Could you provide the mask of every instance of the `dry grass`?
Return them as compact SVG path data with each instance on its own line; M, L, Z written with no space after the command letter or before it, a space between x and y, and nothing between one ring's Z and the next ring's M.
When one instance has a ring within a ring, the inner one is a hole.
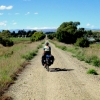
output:
M96 57L100 58L100 44L93 44L88 48L84 48L85 54L86 55L90 57L91 56L98 56Z
M28 42L24 42L17 44L13 45L15 46L9 47L4 47L0 45L0 95L1 95L3 90L7 88L5 87L9 87L8 84L12 84L13 83L13 79L11 79L15 77L13 75L18 71L19 71L23 69L22 67L24 66L20 66L24 63L22 62L25 62L25 59L22 58L22 55L27 54L29 52L36 50L37 48L43 41L39 41L39 42L30 43ZM14 77L11 77L12 76Z
M85 54L83 55L89 56L87 57L94 56L98 56L96 57L100 58L100 44L91 44L89 48L79 48L77 49ZM75 48L75 46L73 45L63 43L56 41L52 41L55 43L62 46L66 46L68 48Z
M63 49L69 52L71 52L73 57L78 57L76 58L82 61L86 61L85 62L90 64L94 66L95 67L100 67L100 44L91 44L90 47L86 48L82 48L74 46L75 45L70 45L62 43L56 42L58 41L53 41L56 45L57 46L63 50Z

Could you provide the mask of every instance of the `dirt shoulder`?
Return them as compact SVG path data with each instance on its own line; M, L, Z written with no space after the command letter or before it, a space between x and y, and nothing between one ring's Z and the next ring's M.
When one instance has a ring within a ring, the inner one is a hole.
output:
M5 95L9 95L10 96L15 100L100 100L100 75L95 75L97 76L85 74L88 68L89 67L91 66L83 62L81 62L75 58L72 57L70 53L63 51L57 48L52 44L50 44L52 48L52 54L54 55L55 59L54 65L50 66L50 72L47 72L43 67L41 64L41 61L42 49L40 49L38 54L35 58L30 61L31 64L27 66L23 72L19 75L18 80L16 80L15 84L12 85L6 93Z

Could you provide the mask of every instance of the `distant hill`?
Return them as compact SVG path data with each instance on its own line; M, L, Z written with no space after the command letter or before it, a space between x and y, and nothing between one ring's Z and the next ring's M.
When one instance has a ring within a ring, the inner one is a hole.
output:
M58 30L56 29L38 29L35 31L43 31L44 33L47 32L56 32Z
M44 33L47 32L56 32L58 30L56 29L37 29L35 30L38 31L43 31ZM23 30L27 31L31 30L31 31L36 29L9 29L11 30L8 31L13 32L14 30L16 34L19 30ZM0 31L2 31L1 29Z
M97 31L99 31L100 33L100 29L95 29L85 28L85 30Z
M10 29L10 33L11 32L15 31L16 34L19 30L23 30L27 31L32 30L30 31L34 30L39 31L43 31L44 33L49 32L56 32L58 30L56 29ZM100 29L95 29L85 28L85 30L86 30L99 31L100 33ZM0 32L2 31L1 29Z

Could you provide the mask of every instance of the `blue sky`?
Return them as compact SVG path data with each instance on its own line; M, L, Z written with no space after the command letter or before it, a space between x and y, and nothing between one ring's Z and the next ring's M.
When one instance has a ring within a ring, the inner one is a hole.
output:
M80 23L79 27L89 28L94 29L100 29L100 0L0 0L0 29L36 29L56 28L58 28L63 22L67 22L71 21L76 22L74 21L79 21Z

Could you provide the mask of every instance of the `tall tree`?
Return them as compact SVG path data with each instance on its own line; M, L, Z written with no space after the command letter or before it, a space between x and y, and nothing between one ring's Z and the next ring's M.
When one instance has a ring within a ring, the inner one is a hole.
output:
M56 35L57 39L62 42L68 43L72 43L76 42L76 38L75 35L77 31L77 26L80 25L80 22L75 22L69 21L71 22L64 22L58 27Z
M8 38L12 35L11 34L9 30L4 30L0 33L0 37L4 38Z

